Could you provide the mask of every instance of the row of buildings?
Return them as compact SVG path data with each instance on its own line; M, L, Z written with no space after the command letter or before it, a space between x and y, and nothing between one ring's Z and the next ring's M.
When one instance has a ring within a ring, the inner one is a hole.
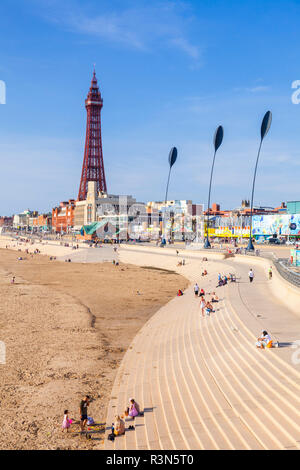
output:
M48 214L40 214L36 211L27 210L19 214L14 215L5 225L10 225L16 231L49 232L60 234L74 233L79 237L89 238L98 236L98 238L124 238L157 239L161 236L163 228L171 232L169 237L182 238L186 231L192 234L196 217L203 218L203 204L194 204L189 200L171 200L166 203L153 201L146 203L139 202L130 195L110 195L97 190L96 182L89 181L86 199L82 200L71 199L61 203ZM164 217L166 222L164 227Z
M118 239L124 240L130 238L145 240L157 240L164 234L167 239L180 240L190 240L201 239L206 234L207 226L207 218L209 214L209 235L213 238L249 238L250 224L250 205L248 200L243 200L241 206L233 210L221 210L220 205L214 203L208 213L202 204L195 204L190 200L174 200L143 203L128 195L123 196L107 194L97 190L96 182L89 181L86 199L62 202L48 214L40 214L36 211L27 210L12 217L0 218L0 226L12 226L13 230L62 234L72 233L79 238ZM253 234L255 238L274 236L300 238L300 201L282 203L278 208L264 207L253 207Z

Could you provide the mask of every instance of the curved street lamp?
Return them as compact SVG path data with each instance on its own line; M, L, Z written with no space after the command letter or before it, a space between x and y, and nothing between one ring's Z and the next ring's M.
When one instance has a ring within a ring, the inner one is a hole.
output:
M214 154L211 172L209 189L208 198L207 219L207 234L204 246L205 249L211 248L211 245L209 241L209 218L210 204L211 190L212 180L215 162L216 153L218 149L221 145L223 140L224 134L224 130L222 126L219 126L216 131L214 137Z
M168 196L169 184L170 180L171 170L177 159L178 155L178 151L176 147L173 147L170 152L169 155L168 159L169 165L169 171L166 189L165 198L165 211L163 219L163 223L162 240L161 244L162 246L166 245L165 232L165 225L166 205Z
M250 220L250 231L249 242L247 247L247 251L254 251L254 247L252 239L252 229L253 207L253 202L255 185L258 163L264 137L267 135L271 126L272 120L272 115L271 111L267 111L263 119L261 127L261 139L257 157L256 162L253 180L252 191L251 201Z

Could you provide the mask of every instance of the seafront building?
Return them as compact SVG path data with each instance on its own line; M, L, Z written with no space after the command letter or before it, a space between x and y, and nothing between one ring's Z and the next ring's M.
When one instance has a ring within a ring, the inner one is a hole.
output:
M74 226L75 201L74 199L70 199L70 200L65 202L61 202L59 206L52 209L52 230L57 233L69 233Z
M0 218L0 227L11 227L13 224L13 218L12 216L6 217L8 216L3 216L1 217Z
M50 232L52 229L52 216L51 212L46 214L41 214L34 218L33 221L32 229L41 232Z
M258 240L275 236L285 238L300 238L300 225L299 221L300 207L300 203L294 202L281 203L281 205L275 208L269 207L254 206L253 211L253 237ZM209 212L210 218L209 237L223 238L227 239L236 238L240 239L245 238L249 238L250 228L250 205L249 201L242 201L241 207L231 210L222 211L219 204L213 204ZM204 213L207 215L207 211Z
M27 229L32 227L33 225L33 221L38 215L38 211L31 211L28 209L21 213L13 216L13 227L16 229Z
M204 204L195 204L190 200L169 200L167 201L149 201L146 205L146 209L148 216L143 228L151 239L157 239L161 236L164 223L165 237L169 240L192 240L195 238L197 231L200 232L203 230L203 218ZM141 236L145 236L144 232Z
M120 237L120 232L126 240L128 237L129 226L137 217L141 218L145 208L144 203L139 203L130 195L114 195L101 192L97 192L97 184L93 181L89 181L86 200L76 201L74 213L74 231L79 232L85 238L109 238Z

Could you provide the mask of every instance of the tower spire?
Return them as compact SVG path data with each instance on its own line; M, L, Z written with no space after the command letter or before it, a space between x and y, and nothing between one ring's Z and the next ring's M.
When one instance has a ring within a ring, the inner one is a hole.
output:
M107 192L105 173L104 167L102 146L101 125L101 112L103 105L103 101L100 93L96 76L95 65L90 88L85 102L85 106L87 111L87 119L86 136L84 158L78 197L78 200L85 200L87 195L88 181L95 181L97 186L97 192Z

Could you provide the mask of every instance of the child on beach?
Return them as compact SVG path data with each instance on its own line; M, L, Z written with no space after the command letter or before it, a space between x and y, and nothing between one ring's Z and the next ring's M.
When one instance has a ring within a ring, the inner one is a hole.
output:
M62 432L66 429L67 431L67 433L70 427L71 423L68 416L68 410L65 410L64 413L64 417L62 425Z

